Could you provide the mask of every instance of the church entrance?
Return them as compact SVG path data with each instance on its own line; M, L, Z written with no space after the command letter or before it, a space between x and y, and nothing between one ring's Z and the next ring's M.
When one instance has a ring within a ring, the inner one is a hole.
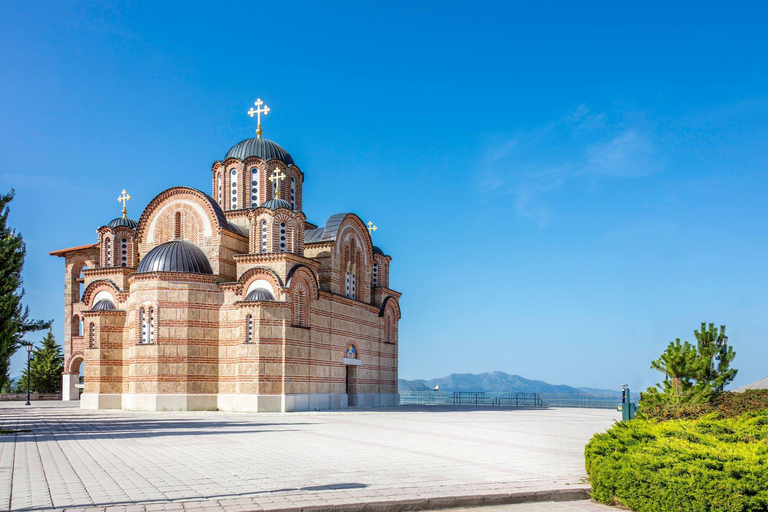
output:
M357 365L346 365L346 391L348 398L348 407L354 407L358 405L356 379L356 375Z

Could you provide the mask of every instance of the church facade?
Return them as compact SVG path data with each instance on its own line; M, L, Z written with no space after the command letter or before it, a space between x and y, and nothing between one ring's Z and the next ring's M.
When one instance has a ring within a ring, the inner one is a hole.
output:
M212 195L183 185L164 190L150 202L137 221L127 218L123 190L123 215L99 228L96 243L51 252L65 260L65 349L64 400L79 399L82 408L118 408L138 410L207 410L280 412L397 405L399 294L389 287L390 256L372 244L371 228L352 212L333 215L321 226L310 223L303 212L302 191L305 175L280 144L261 138L260 123L257 138L246 139L232 147L221 161L214 162L211 172ZM83 384L78 384L82 364Z

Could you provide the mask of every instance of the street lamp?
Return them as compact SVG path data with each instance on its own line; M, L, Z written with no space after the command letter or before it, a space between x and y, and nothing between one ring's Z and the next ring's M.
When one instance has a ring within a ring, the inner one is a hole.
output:
M31 405L30 398L30 362L34 359L34 355L32 352L33 345L30 343L26 343L25 347L27 351L27 384L26 401L25 405Z

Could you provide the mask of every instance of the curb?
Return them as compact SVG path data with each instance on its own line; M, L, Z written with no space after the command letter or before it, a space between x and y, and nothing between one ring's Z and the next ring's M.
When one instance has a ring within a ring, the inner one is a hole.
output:
M585 500L590 498L590 488L575 488L571 489L519 492L482 495L448 496L444 497L373 501L366 503L351 503L329 506L315 505L306 507L262 509L263 512L319 512L328 511L359 512L405 512L500 505L540 502L551 502Z

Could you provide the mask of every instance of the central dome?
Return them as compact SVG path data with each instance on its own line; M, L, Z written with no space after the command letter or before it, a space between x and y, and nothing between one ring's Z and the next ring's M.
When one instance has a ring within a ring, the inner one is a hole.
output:
M294 161L288 152L278 144L272 141L261 138L250 138L242 141L231 148L225 156L225 160L229 158L236 158L240 160L244 160L249 157L258 157L266 161L274 159L280 160L287 165L294 165Z
M172 272L206 274L213 274L210 264L202 250L194 244L181 240L176 240L161 244L153 248L142 258L136 271L138 273L161 272Z

